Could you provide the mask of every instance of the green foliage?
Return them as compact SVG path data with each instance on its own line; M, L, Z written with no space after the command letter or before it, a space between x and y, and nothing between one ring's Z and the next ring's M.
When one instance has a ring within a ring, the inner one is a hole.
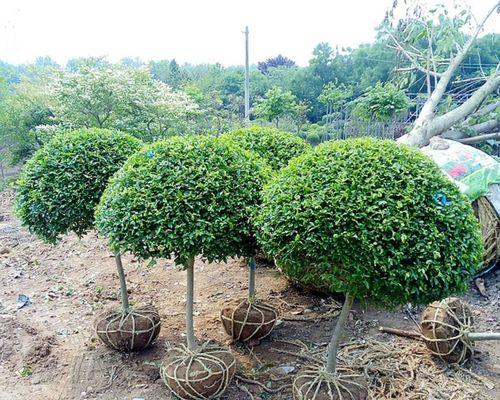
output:
M254 229L249 217L260 202L259 193L268 176L267 169L259 157L239 148L229 141L207 136L192 137L176 137L147 146L130 158L112 179L102 198L96 213L96 222L99 232L109 238L112 248L122 251L129 251L142 258L174 257L176 264L186 266L190 257L200 255L210 261L227 259L232 256L249 256L254 254L255 248Z
M258 103L255 108L255 114L259 117L270 121L275 121L276 127L278 127L280 118L293 114L296 102L296 97L289 91L285 91L280 88L275 86L266 93L265 98Z
M306 139L310 144L314 146L320 143L321 141L321 136L317 129L310 130L312 131L307 132Z
M322 103L329 106L330 109L335 109L340 107L345 104L347 99L352 96L352 88L348 87L343 84L338 85L334 82L330 82L324 86L321 94L317 100Z
M12 165L16 164L30 156L34 152L45 143L44 139L39 134L37 127L52 125L52 113L50 109L50 98L47 94L46 89L46 83L47 77L40 74L29 79L25 77L18 83L10 85L8 92L4 93L3 100L0 97L0 148L6 148L6 155L7 163Z
M307 115L311 110L310 104L306 101L297 101L294 106L291 117L296 126L296 132L298 135L301 133L302 127L306 124L308 120Z
M256 126L251 126L253 127L240 129L224 134L223 137L232 141L240 147L246 150L254 152L266 161L273 170L278 170L287 165L289 160L301 154L311 147L301 138L291 133L272 128Z
M18 181L16 205L18 215L22 222L34 234L50 243L56 243L60 235L73 231L80 236L93 227L94 221L94 210L110 176L117 171L126 158L141 147L142 143L138 140L125 133L100 129L88 129L58 134L35 154L26 164Z
M184 93L175 91L165 84L154 79L146 68L133 69L115 65L104 68L97 68L82 66L76 73L60 72L51 87L54 99L52 110L56 119L65 127L92 127L118 129L130 132L142 139L150 141L174 134L186 133L192 129L190 125L200 111L192 99Z
M482 241L479 227L468 202L455 185L444 177L438 167L416 149L388 141L364 138L325 143L293 160L265 187L257 221L261 229L261 244L265 252L275 256L288 275L304 283L313 282L318 286L328 285L333 292L348 292L360 299L366 299L389 307L407 303L424 304L467 289L468 280L482 261Z
M383 84L379 82L373 87L369 89L367 93L355 101L355 106L352 114L363 120L389 121L396 115L401 112L406 111L412 104L410 100L406 95L404 91L398 88L393 83L387 83Z

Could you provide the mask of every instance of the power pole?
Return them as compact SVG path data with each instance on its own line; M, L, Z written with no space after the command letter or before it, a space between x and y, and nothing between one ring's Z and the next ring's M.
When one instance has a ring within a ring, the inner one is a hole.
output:
M245 34L245 124L248 129L250 126L250 106L249 83L249 30L247 25L244 32Z

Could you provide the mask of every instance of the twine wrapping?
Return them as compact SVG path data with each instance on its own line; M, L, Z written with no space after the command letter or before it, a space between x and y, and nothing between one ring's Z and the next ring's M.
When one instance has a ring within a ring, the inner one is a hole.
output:
M105 312L99 315L96 320L95 325L96 334L100 337L103 342L113 349L121 351L134 351L141 350L149 346L159 334L161 327L160 317L154 307L150 306L146 306L138 308L130 308L126 311L122 310L113 310Z
M276 309L272 306L262 301L255 299L244 299L229 302L225 304L221 310L220 318L226 333L236 341L248 341L252 339L258 340L262 339L270 334L276 323L278 316Z
M367 398L368 394L368 386L364 377L349 370L339 368L335 373L327 372L323 366L313 366L308 367L295 378L292 388L294 400L363 400Z
M185 345L169 350L165 359L160 369L160 374L165 384L174 394L182 399L189 400L208 400L215 399L222 395L229 385L234 375L236 367L236 360L230 352L208 342L194 350L189 350Z
M485 196L479 198L472 203L475 215L481 227L484 245L484 265L487 266L491 263L498 261L500 253L500 220L496 210Z
M422 336L427 346L432 353L448 363L456 364L460 364L471 358L474 352L474 342L469 339L468 334L472 331L473 323L472 314L470 310L460 299L451 297L443 300L431 303L423 312L421 322Z

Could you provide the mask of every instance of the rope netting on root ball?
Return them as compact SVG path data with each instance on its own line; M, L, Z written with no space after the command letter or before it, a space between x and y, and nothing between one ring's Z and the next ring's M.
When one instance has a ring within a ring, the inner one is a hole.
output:
M96 318L95 325L96 333L103 342L111 348L117 350L126 352L137 351L141 350L149 346L153 342L160 332L161 326L159 314L154 307L149 306L134 308L130 307L125 311L121 309L114 309L103 312Z
M421 326L422 336L427 346L433 354L445 361L452 364L461 364L472 358L474 351L474 342L482 340L500 340L500 333L488 332L474 332L472 312L466 304L458 298L451 297L443 300L431 303L422 313Z
M422 315L421 326L422 334L426 344L433 354L447 362L452 363L462 363L471 358L474 352L474 343L468 338L467 333L472 330L473 322L472 314L469 308L457 298L453 297L431 303L424 311Z
M472 203L475 215L481 227L484 244L484 265L487 266L494 262L498 262L500 251L500 219L495 209L487 198L483 196L479 198Z
M340 368L334 373L327 372L323 366L310 366L300 372L293 382L293 395L295 400L363 400L368 398L368 385L365 377L351 370Z
M226 332L233 340L238 341L260 340L269 335L274 327L278 317L278 313L274 307L258 299L246 299L234 300L225 303L221 311L220 317L224 328Z
M420 400L438 399L445 400L493 400L485 393L487 389L491 389L495 386L490 380L458 366L451 366L435 361L422 342L408 341L397 341L383 342L373 339L360 341L358 340L343 344L338 354L339 361L349 369L338 368L338 372L343 380L348 380L352 382L354 376L361 376L353 381L361 384L365 383L367 390L367 399L374 400L393 400L397 399ZM301 342L286 342L297 347L294 351L283 351L287 354L292 353L309 363L313 360L317 360L317 364L308 380L317 379L313 392L319 387L318 395L315 400L332 399L339 399L338 392L332 391L331 397L324 397L326 382L319 381L321 366L321 360L324 356L324 347L311 352L311 347ZM341 392L344 400L351 400L349 393ZM307 382L297 381L297 377L294 386L302 385ZM353 395L358 395L357 391L348 386ZM306 400L315 397L301 397ZM272 351L280 352L284 350L276 349ZM318 397L321 392L323 397Z
M183 345L168 350L160 370L161 377L168 388L177 396L182 399L197 400L205 400L214 399L220 396L228 387L234 375L236 368L236 361L234 356L228 351L216 345L210 343L206 343L193 351Z

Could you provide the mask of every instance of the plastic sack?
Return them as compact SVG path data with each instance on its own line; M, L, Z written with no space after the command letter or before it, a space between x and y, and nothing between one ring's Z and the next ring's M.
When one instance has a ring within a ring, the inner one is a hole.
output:
M490 192L489 186L500 183L500 165L494 158L483 152L471 146L465 145L455 141L438 138L432 138L429 145L421 149L422 152L434 160L443 172L459 186L460 190L472 201Z

